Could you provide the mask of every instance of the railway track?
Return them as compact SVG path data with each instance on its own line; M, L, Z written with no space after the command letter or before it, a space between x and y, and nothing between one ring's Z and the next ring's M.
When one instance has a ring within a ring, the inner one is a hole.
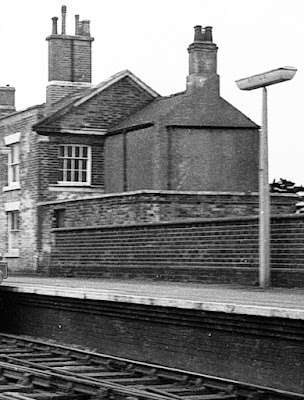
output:
M304 399L304 395L276 390L194 373L129 360L96 353L79 349L19 336L0 334L0 400L124 400L218 400L222 399L249 400L277 400Z

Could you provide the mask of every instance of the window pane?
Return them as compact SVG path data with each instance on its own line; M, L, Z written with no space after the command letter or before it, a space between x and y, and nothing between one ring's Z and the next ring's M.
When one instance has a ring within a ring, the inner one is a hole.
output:
M11 169L11 180L12 182L16 182L17 181L16 176L16 166L12 166Z
M9 250L14 249L18 249L19 247L19 211L13 211L8 213L8 238Z
M19 165L18 163L15 167L16 182L17 181L18 183L20 179L19 178Z
M17 231L15 232L11 232L11 238L10 243L11 249L18 249L19 247L19 232Z
M13 213L13 219L12 217L13 221L12 228L14 230L19 230L19 212L13 212L12 215Z
M59 169L60 177L61 181L74 182L87 182L87 177L88 157L89 153L88 150L88 146L62 145L61 147L60 145L59 156L62 159L59 159Z
M12 166L11 167L11 182L19 182L19 164L17 164Z
M19 161L19 144L16 144L12 145L12 164L18 163Z
M14 145L12 145L11 148L11 163L12 165L15 161L16 153L16 149Z

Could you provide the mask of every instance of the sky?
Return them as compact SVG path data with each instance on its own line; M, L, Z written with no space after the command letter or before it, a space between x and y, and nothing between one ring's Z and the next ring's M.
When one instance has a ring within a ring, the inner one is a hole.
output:
M262 115L262 90L240 91L235 84L236 80L284 66L292 66L298 69L293 80L268 87L269 179L289 179L299 185L304 185L304 131L301 117L304 112L302 97L304 86L304 54L303 50L304 30L303 18L304 0L126 0L1 0L0 5L1 22L0 27L0 86L10 85L16 88L16 109L20 110L44 102L47 82L47 43L44 39L52 33L52 17L59 17L58 26L61 33L61 5L67 5L67 34L74 35L74 14L80 14L80 20L87 19L91 20L91 34L94 38L92 54L93 84L97 84L120 71L128 69L161 95L168 95L185 90L188 71L188 46L193 42L195 25L213 26L213 41L218 45L218 73L220 77L221 96L261 126Z

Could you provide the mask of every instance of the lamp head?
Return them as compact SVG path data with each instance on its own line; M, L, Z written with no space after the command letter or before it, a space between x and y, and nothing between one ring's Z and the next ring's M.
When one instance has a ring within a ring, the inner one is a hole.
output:
M276 69L263 73L251 76L251 77L244 78L236 81L237 86L242 90L251 90L263 87L282 82L292 79L296 73L297 69L293 67L283 67Z

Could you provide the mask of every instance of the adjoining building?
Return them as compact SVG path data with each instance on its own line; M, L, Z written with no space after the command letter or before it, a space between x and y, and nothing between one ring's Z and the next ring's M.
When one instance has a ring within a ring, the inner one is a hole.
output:
M194 42L189 46L189 72L185 91L168 97L162 97L128 70L117 73L98 85L92 85L91 60L93 38L90 33L90 22L75 16L75 35L66 34L66 8L62 6L62 31L58 33L58 17L53 17L52 34L47 38L49 49L49 80L46 90L46 103L15 112L13 87L0 87L0 252L4 254L11 271L36 272L44 266L53 249L52 229L64 226L129 224L211 216L245 215L254 213L257 208L256 193L258 189L258 126L220 96L217 68L217 46L213 43L211 27L195 26ZM291 210L295 201L287 197L276 204L280 209Z

